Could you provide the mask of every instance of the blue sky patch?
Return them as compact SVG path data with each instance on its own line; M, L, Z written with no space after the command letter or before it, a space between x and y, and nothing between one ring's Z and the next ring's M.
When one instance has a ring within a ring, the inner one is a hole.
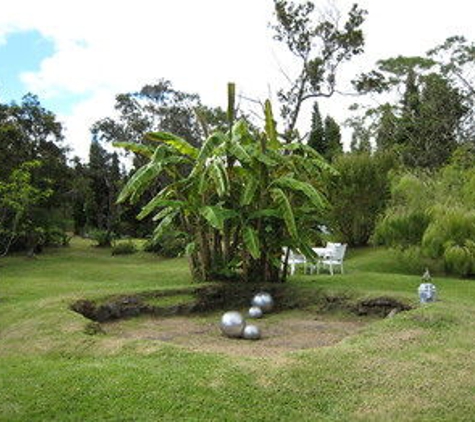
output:
M20 79L20 74L29 71L35 71L39 70L41 61L46 58L52 55L55 51L53 42L45 38L37 31L28 31L24 32L17 32L7 35L5 44L0 44L0 100L7 103L11 101L19 101L23 95L27 94L27 89Z
M22 97L28 93L28 89L20 78L21 73L38 71L43 60L55 53L55 47L53 41L42 36L39 31L33 31L16 32L7 35L5 44L0 44L0 102L5 103L9 103L13 101L20 102ZM56 113L61 113L68 114L72 111L72 107L79 101L88 98L90 94L73 94L68 92L55 94L55 96L50 98L43 98L39 97L41 104L46 108Z

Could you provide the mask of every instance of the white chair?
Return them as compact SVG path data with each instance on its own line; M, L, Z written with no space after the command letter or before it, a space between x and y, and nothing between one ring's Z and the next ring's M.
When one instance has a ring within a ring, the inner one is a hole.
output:
M318 261L317 266L317 273L321 272L320 271L320 266L328 267L331 275L335 274L333 270L334 266L340 266L340 271L342 275L344 273L343 262L347 247L347 244L332 244L332 247L328 249L328 254Z
M306 258L303 254L297 253L290 249L287 263L289 268L290 268L290 275L294 275L296 270L296 266L299 265L303 264L304 266L304 273L306 273L307 266L307 262ZM285 260L285 259L287 252L287 248L283 248L283 253L282 262L284 266Z

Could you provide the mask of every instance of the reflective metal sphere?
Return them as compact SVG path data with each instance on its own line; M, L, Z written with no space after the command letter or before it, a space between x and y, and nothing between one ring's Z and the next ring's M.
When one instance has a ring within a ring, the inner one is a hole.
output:
M263 292L256 294L252 300L252 306L255 306L261 308L263 312L268 312L272 310L274 302L270 294L268 293Z
M244 319L240 313L235 311L231 311L225 313L222 317L220 327L223 334L229 337L236 338L241 337L245 326L245 322Z
M253 306L249 309L248 314L250 318L260 318L263 316L263 312L261 308L257 306Z
M260 330L257 326L253 325L246 325L243 332L243 337L246 339L253 340L257 340L261 338L261 334Z

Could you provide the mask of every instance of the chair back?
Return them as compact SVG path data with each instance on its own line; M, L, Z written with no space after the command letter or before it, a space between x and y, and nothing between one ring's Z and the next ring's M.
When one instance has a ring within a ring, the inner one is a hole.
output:
M331 258L332 259L339 262L343 261L347 247L347 244L334 244L333 251Z

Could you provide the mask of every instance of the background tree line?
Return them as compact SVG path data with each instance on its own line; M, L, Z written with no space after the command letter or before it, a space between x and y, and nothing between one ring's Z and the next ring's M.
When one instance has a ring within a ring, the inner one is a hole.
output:
M462 215L470 212L467 200L454 199L469 186L474 136L474 80L475 46L463 37L451 37L420 57L394 57L380 60L373 69L356 77L353 82L358 101L350 108L344 130L332 116L322 114L318 100L337 93L339 66L364 50L363 26L366 12L355 4L345 17L319 14L313 3L274 0L274 38L285 46L298 64L296 74L285 74L288 85L278 90L281 124L275 124L276 137L289 147L282 146L282 155L298 155L294 145L304 145L332 166L330 171L316 172L313 180L305 179L323 195L326 206L315 209L311 224L313 236L309 243L323 242L326 236L357 246L363 246L373 242L401 248L409 244L415 247L420 258L444 257L446 270L471 275L472 264L453 264L453 247L457 246L458 256L471 257L471 237L457 240L446 254L451 238L436 253L425 244L421 230L448 216L427 208L412 207L410 198L415 189L423 196L421 186L439 192L435 187L454 182L454 175L460 178L460 190L450 190L451 206L441 195L431 197L435 203L454 210L450 218L472 221ZM228 160L237 160L236 151L226 150L235 141L232 129L237 121L245 122L249 132L242 139L262 140L263 132L270 140L273 136L263 103L264 131L243 111L232 106L233 122L228 111L203 105L198 95L177 90L169 81L160 80L135 92L118 94L116 98L116 116L97 121L91 128L92 140L88 162L68 158L68 149L63 140L63 129L53 113L43 108L36 96L26 95L20 103L0 104L0 234L1 254L20 249L33 254L46 245L67 244L70 233L94 237L100 245L109 245L116 236L150 237L148 249L171 255L183 252L191 234L178 223L167 225L167 230L159 230L160 236L152 235L165 215L150 216L139 222L136 217L151 200L176 182L177 173L186 179L197 163L175 155L169 165L171 170L158 173L132 193L131 203L117 203L118 194L147 166L158 147L150 133L170 133L200 151L217 132L231 137L222 146ZM220 220L215 214L220 238L237 232L250 254L257 252L252 245L271 242L252 224L244 237L239 228L229 229L227 225L242 224L228 216ZM220 262L199 270L203 274L225 272L236 263L224 258L227 252L220 251ZM313 102L311 126L302 130L299 120L304 104ZM343 131L351 131L351 144L344 150L342 140ZM243 190L252 182L240 174ZM229 166L221 175L237 177ZM199 216L199 221L212 222L208 214ZM271 166L269 159L261 157L261 165ZM310 223L305 218L296 218L303 225ZM405 230L413 236L410 241L404 236ZM276 177L270 168L266 177ZM128 150L113 149L112 144ZM208 173L210 180L218 174Z

